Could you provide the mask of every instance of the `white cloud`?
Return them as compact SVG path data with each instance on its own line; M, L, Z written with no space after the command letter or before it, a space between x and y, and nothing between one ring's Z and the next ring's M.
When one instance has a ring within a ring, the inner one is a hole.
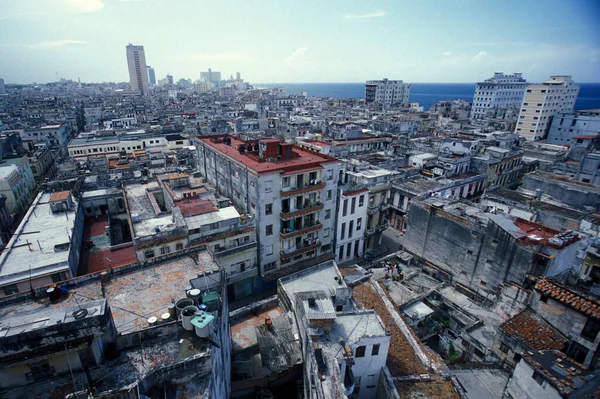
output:
M26 46L31 49L52 49L70 46L84 45L88 42L80 40L64 39L60 39L58 40L41 42L29 45Z
M302 60L305 59L308 52L308 49L305 47L299 47L289 56L285 58L285 61L289 63L293 62L297 62Z
M488 58L489 54L485 51L481 50L483 51L481 51L473 57L472 62L478 63L483 61Z
M447 57L452 55L452 52L450 51L445 51L441 53L443 54L442 55Z
M67 6L71 13L77 14L82 13L90 13L99 11L104 8L104 4L103 0L62 0L65 5Z
M357 14L347 14L343 16L343 19L362 19L379 18L384 17L388 14L384 11L376 11L371 13Z

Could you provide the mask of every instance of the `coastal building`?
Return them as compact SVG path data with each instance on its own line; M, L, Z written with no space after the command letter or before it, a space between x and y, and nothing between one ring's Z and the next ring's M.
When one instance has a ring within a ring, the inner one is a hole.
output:
M474 95L470 118L475 119L485 118L488 111L495 108L519 107L523 100L528 83L523 77L521 73L515 73L511 75L506 75L501 72L496 72L493 77L477 83Z
M3 160L0 166L0 194L4 195L6 199L6 207L11 214L16 214L20 215L24 213L32 202L34 198L34 194L36 189L35 178L32 171L27 157L11 158Z
M126 47L126 53L131 89L143 95L148 95L149 91L148 74L146 61L144 47L140 45L136 45L128 44Z
M570 76L560 75L556 75L539 85L531 85L527 87L521 108L515 132L529 141L534 141L541 140L545 138L551 125L553 117L557 114L573 111L578 94L580 86L574 82Z
M399 104L409 104L410 84L405 83L401 80L389 80L385 78L382 80L371 80L366 82L365 97L365 101L368 103L376 103L388 106Z
M595 110L574 111L556 114L553 118L549 129L548 136L546 141L551 144L564 145L570 145L575 141L577 136L595 137L600 136L600 109Z
M274 139L264 139L252 141L241 140L232 136L196 137L198 171L222 195L230 198L240 213L253 215L256 222L258 246L258 262L263 280L273 281L277 277L333 257L333 246L337 197L338 164L335 158L308 150Z

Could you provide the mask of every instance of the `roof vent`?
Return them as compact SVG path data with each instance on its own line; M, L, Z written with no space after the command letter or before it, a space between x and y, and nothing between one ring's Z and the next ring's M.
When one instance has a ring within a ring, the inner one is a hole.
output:
M316 308L316 301L314 297L309 297L308 300L309 307L314 308Z

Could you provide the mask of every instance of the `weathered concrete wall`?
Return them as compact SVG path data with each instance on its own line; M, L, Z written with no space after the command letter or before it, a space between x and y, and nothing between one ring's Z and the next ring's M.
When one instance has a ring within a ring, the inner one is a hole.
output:
M577 208L586 207L594 208L596 212L600 211L600 190L596 187L591 185L587 186L583 184L573 185L575 184L565 184L565 182L560 180L555 180L539 176L536 172L525 175L523 183L523 188L534 191L540 188L544 194L550 195L554 199Z
M512 377L509 382L507 387L507 391L511 396L512 398L531 399L543 398L548 399L560 399L561 396L552 385L545 381L541 385L532 378L534 369L523 360L521 360L516 367Z

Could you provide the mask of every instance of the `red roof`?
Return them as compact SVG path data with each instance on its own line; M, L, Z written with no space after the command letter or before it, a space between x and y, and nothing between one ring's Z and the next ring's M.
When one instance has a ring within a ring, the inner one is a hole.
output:
M552 349L561 350L569 343L569 339L563 335L551 325L530 309L526 308L515 316L507 320L500 325L500 330L506 335L515 338L533 350L548 350Z
M337 162L336 158L298 147L293 145L293 151L297 156L287 159L274 162L268 162L258 159L255 154L241 153L237 150L240 144L248 145L248 142L233 136L228 136L231 140L231 145L224 144L222 141L222 136L212 136L210 137L198 137L204 144L216 150L230 158L244 165L258 174L265 173L286 172L300 169L303 170L310 168L320 168L325 163ZM269 142L279 142L279 140L273 139L265 139Z
M194 199L189 200L185 199L176 201L175 202L175 206L179 207L184 217L194 216L211 212L219 210L210 200Z
M586 297L548 279L540 279L535 286L535 289L543 294L552 298L574 309L591 317L600 319L600 303L595 299L590 297Z

